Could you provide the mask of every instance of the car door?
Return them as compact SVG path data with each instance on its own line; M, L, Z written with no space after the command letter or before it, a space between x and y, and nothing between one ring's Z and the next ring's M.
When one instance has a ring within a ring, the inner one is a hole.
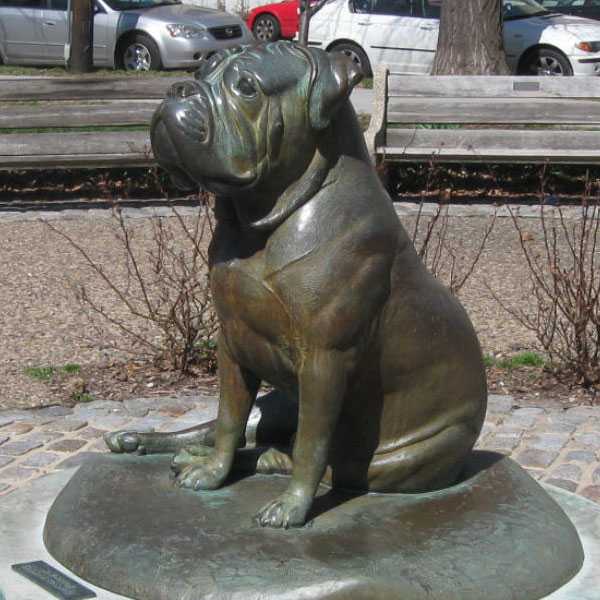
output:
M357 26L363 28L363 47L368 47L375 63L387 64L394 72L405 74L425 74L429 72L434 55L437 41L438 22L422 17L421 0L371 0L369 14L358 15Z
M46 0L46 6L43 12L43 32L46 52L50 62L57 64L64 64L65 60L65 44L67 43L68 33L67 19L68 15L67 9L68 5L67 0Z
M46 51L49 58L53 63L63 64L65 60L64 54L68 36L68 0L47 0L47 5L44 11L43 28L44 38L46 45ZM107 64L107 48L106 13L100 6L95 6L93 43L94 47L94 64Z
M7 61L14 64L43 64L45 60L42 20L42 12L44 0L0 0L0 36Z

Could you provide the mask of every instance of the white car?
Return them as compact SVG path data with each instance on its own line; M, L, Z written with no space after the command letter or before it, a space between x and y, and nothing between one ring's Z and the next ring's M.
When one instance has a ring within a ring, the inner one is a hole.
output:
M429 74L437 47L441 0L331 0L310 21L309 43L330 51L342 51L361 65L367 77L372 73L372 66L381 63L387 64L394 72L405 74ZM550 12L534 0L504 0L504 45L509 65L515 74L540 75L600 75L600 22L588 19Z

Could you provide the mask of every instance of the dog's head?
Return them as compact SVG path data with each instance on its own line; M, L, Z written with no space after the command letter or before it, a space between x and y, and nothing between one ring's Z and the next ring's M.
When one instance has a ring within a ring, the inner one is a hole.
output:
M334 114L361 78L361 74L354 64L341 54L330 54L318 49L302 47L288 42L277 42L266 45L221 51L213 56L198 72L195 80L174 84L154 116L151 129L152 147L158 162L170 172L176 184L184 188L198 184L213 191L231 195L264 185L265 181L276 180L283 190L303 174L314 155L319 134L328 127Z

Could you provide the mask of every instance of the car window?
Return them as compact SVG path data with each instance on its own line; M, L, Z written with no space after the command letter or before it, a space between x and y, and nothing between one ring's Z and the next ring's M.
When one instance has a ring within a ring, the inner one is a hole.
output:
M352 12L359 13L369 13L371 10L371 4L370 0L354 0L351 4Z
M503 16L505 20L519 19L548 14L548 9L535 0L503 0Z
M46 0L0 0L0 7L26 8L30 8L39 9L45 8Z
M66 11L68 6L68 0L49 0L49 9L51 10Z
M374 14L378 14L400 16L413 16L413 4L412 0L372 0L371 11Z
M145 9L160 6L166 5L181 4L180 0L107 0L107 3L112 9L117 11L126 10Z
M581 7L585 4L585 0L542 0L540 3L546 8L570 8Z
M441 10L442 0L421 0L421 15L426 18L440 18Z

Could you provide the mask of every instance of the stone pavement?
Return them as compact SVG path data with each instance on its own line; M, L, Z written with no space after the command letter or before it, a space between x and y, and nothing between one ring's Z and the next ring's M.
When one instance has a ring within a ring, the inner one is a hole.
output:
M92 453L107 452L102 436L103 432L126 428L144 431L150 430L165 431L182 429L216 417L217 398L206 395L138 398L120 402L99 400L78 405L71 409L57 406L30 410L0 410L0 497L21 488L30 481L56 471L75 466ZM522 465L535 478L576 493L600 504L600 407L577 407L567 410L539 407L517 407L510 396L491 395L486 422L479 443L480 448L498 451L509 455Z

